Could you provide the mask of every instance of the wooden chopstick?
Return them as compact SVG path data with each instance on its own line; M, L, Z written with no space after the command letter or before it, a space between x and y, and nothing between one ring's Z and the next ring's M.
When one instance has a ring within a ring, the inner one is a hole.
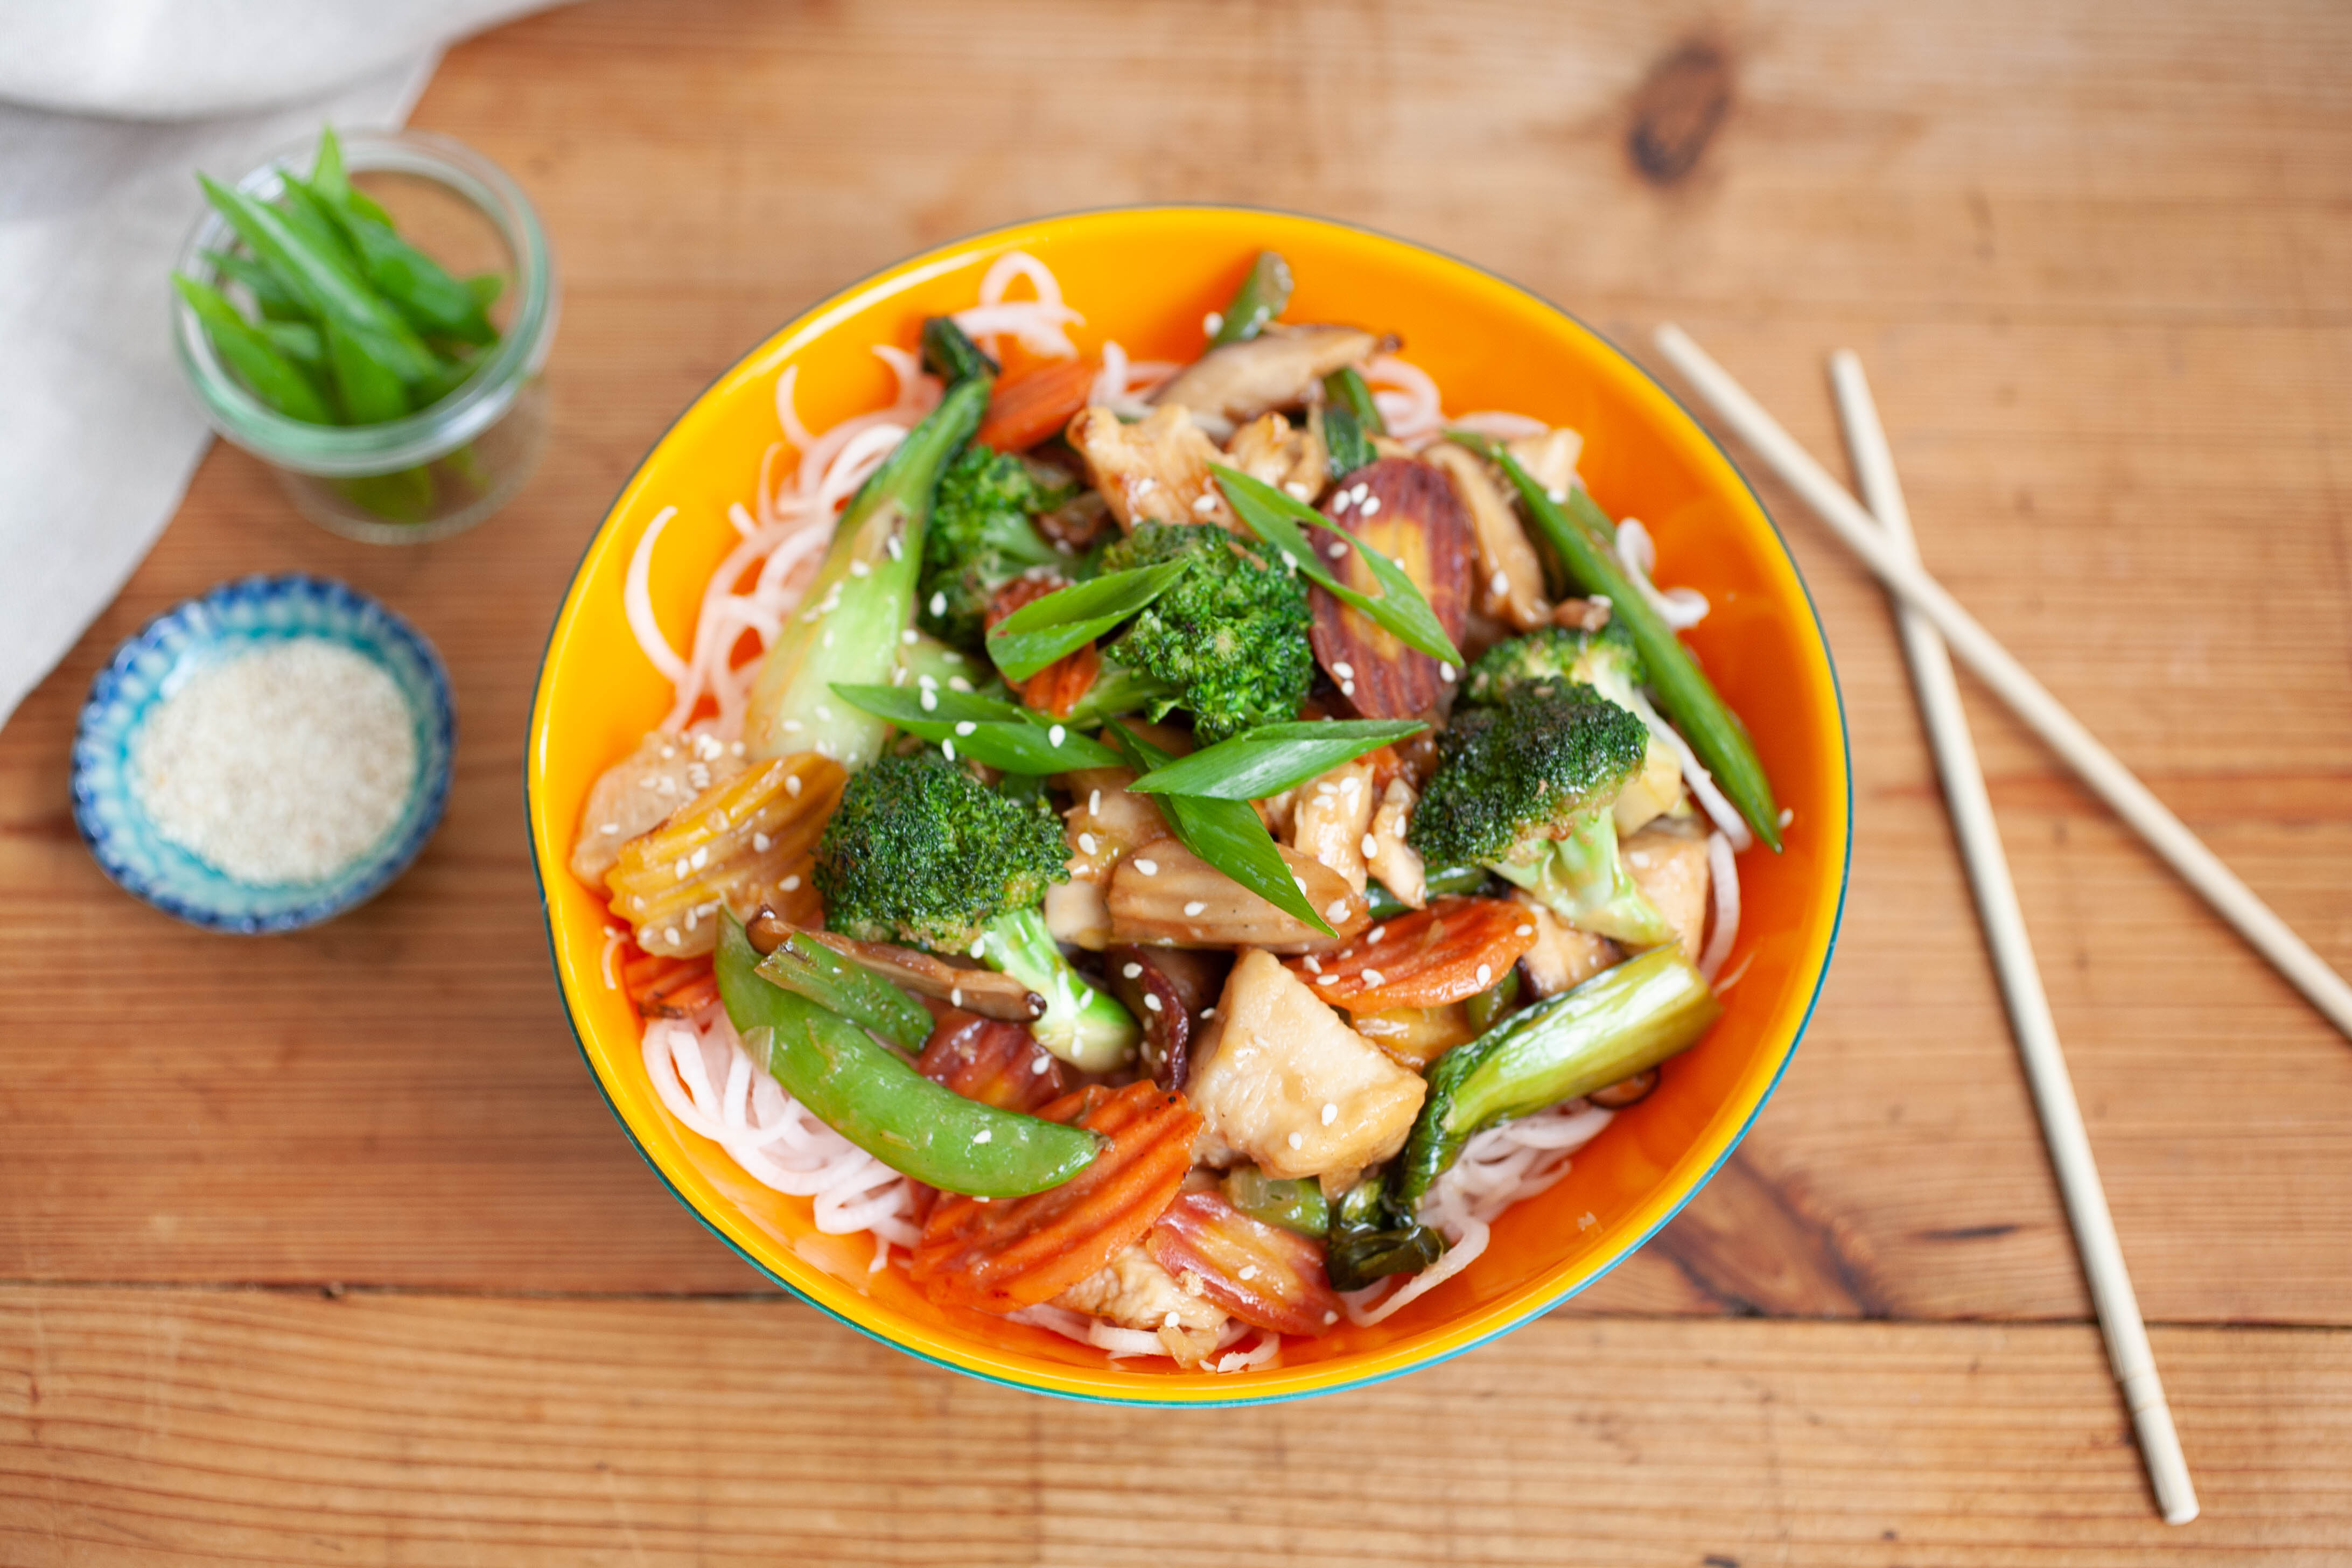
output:
M1739 384L1677 327L1669 322L1656 331L1657 346L1734 432L1781 478L1906 605L1932 622L1950 648L2180 876L2347 1037L2352 1037L2352 988L2094 736L1911 556L1897 549L1867 512Z
M2103 1190L2011 875L1947 647L1929 620L1897 599L1898 626L1958 838L2114 1370L2126 1399L2160 1512L2168 1524L2186 1524L2200 1509ZM1893 552L1916 564L1916 542L1888 444L1858 358L1842 350L1830 360L1836 398L1862 493Z

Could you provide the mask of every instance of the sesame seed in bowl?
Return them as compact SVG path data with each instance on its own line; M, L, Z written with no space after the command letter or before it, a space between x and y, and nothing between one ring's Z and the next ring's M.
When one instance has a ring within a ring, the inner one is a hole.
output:
M248 935L301 928L331 918L376 896L413 861L440 819L449 785L456 722L446 668L429 642L382 605L332 580L289 575L233 580L157 617L121 647L95 680L77 729L71 777L76 826L102 869L123 889L180 920Z

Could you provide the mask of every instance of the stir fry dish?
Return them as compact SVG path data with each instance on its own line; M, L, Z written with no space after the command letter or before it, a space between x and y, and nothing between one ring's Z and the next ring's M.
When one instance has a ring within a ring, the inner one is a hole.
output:
M1113 341L1083 352L1053 272L1018 251L995 262L972 309L924 322L919 344L876 344L898 378L895 403L813 434L798 419L794 368L777 385L780 433L680 653L653 615L648 570L671 510L643 531L625 590L631 628L676 695L667 719L593 786L571 868L610 904L604 977L642 1016L645 1068L671 1114L770 1188L811 1198L819 1230L860 1237L939 1307L1002 1315L1126 1356L1223 1373L1276 1363L1286 1341L1388 1317L1466 1268L1505 1209L1562 1181L1573 1152L1652 1089L1718 1017L1738 933L1738 854L1789 828L1748 738L1678 636L1708 610L1702 595L1656 586L1648 531L1602 512L1578 479L1579 435L1512 412L1444 413L1438 388L1378 326L1291 321L1284 260L1262 255L1188 364L1135 362Z

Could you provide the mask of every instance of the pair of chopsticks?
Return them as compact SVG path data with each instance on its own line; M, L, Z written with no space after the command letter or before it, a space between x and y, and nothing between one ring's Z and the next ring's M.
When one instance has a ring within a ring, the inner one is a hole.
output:
M1834 391L1867 510L1843 489L1732 378L1671 323L1657 331L1658 347L1727 425L1861 556L1896 598L1900 630L1962 853L2116 1376L2129 1409L2160 1513L2168 1524L2186 1524L2200 1510L2095 1167L1959 699L1950 655L1956 651L2097 793L2339 1029L2352 1036L2352 990L1922 568L1887 442L1858 359L1843 350L1831 359Z

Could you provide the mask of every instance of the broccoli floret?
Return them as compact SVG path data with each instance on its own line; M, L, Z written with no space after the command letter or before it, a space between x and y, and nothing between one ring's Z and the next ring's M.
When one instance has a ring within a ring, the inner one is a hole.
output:
M996 592L1006 583L1034 567L1067 564L1066 556L1036 530L1033 518L1066 501L1071 491L1050 481L1020 458L975 445L966 447L942 477L924 544L924 559L919 595L920 626L947 642L976 651L984 645L984 616Z
M1440 768L1431 778L1409 828L1408 840L1431 865L1482 864L1532 894L1565 922L1641 947L1669 940L1672 931L1622 867L1611 806L1619 793L1642 769L1650 736L1641 719L1589 687L1553 679L1528 679L1510 686L1490 705L1459 710L1440 740Z
M831 929L865 940L904 941L965 953L1021 980L1046 1000L1046 1011L1031 1027L1041 1045L1083 1069L1103 1070L1125 1059L1140 1033L1131 1015L1077 974L1052 940L1039 907L1047 888L1067 877L1063 826L1042 794L1007 795L991 787L931 747L885 757L852 777L815 849L815 875Z
M1473 703L1496 703L1515 688L1529 681L1552 680L1592 687L1614 703L1637 711L1636 690L1648 679L1645 666L1624 622L1612 618L1600 632L1591 632L1548 626L1494 646L1469 667L1464 693Z
M1294 719L1309 688L1314 661L1307 637L1312 623L1305 587L1264 544L1246 545L1220 526L1145 523L1104 552L1103 566L1108 573L1186 560L1192 568L1147 608L1104 651L1106 678L1118 669L1149 679L1131 687L1139 707L1149 706L1155 719L1178 707L1191 712L1201 742L1213 743L1255 725Z

